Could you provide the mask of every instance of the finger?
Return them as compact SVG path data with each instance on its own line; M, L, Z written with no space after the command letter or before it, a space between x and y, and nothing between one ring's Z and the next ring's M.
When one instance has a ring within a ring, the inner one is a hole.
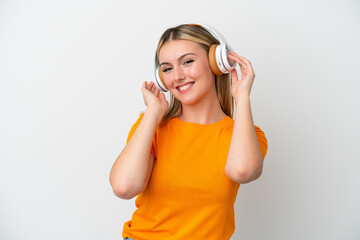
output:
M159 96L159 92L161 92L157 89L155 89L154 93L157 98Z
M157 89L155 85L153 83L151 90L151 91L153 94L156 89Z
M248 63L242 59L234 55L229 55L229 59L236 61L236 62L241 66L239 67L244 66L248 65Z
M230 56L229 54L229 59L234 61L238 63L240 67L241 71L241 72L245 72L248 67L248 65L246 63L234 56Z
M229 55L229 59L233 59L234 61L238 62L240 67L241 73L245 75L250 74L250 73L254 71L253 70L252 66L250 62L246 62L246 60L240 58L234 55Z
M230 51L230 54L235 56L241 60L242 60L248 64L251 64L250 60L246 59L246 58L241 56L234 52Z
M234 68L231 72L231 84L233 84L238 81L238 79L237 70L235 69Z
M236 61L239 65L240 67L241 72L244 73L247 71L248 65L246 63L234 56L229 55L229 59Z
M250 61L247 60L247 59L240 56L233 52L232 51L232 55L229 55L229 59L231 59L237 62L240 66L241 69L241 67L245 68L240 70L243 72L244 70L244 72L248 70L246 69L252 69L252 65L251 65Z
M153 82L149 82L146 88L150 91L153 85Z
M151 90L154 94L157 89L156 85L154 83Z

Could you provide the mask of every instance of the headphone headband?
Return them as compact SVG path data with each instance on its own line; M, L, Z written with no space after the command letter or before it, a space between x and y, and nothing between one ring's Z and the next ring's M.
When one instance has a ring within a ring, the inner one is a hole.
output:
M199 26L205 29L206 30L219 41L220 45L226 45L226 42L223 36L218 32L214 29L207 25L201 24L187 24L190 25Z

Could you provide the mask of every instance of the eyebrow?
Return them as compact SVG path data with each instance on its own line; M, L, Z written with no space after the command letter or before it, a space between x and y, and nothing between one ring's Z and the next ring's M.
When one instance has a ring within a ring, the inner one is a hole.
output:
M189 55L197 55L193 53L187 53L185 54L184 54L178 58L178 61ZM167 62L164 62L160 64L160 66L166 64L171 64Z

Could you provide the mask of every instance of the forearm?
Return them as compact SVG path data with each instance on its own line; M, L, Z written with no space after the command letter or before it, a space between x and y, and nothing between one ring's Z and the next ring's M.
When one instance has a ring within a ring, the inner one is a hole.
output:
M256 134L251 110L250 97L245 94L236 99L236 108L233 132L228 154L225 170L235 181L243 183L254 180L261 174L263 161L261 151Z
M115 190L113 191L124 192L132 191L135 192L140 192L144 186L149 168L149 161L151 145L157 127L162 117L158 110L148 108L145 112L143 117L138 127L116 160L110 172L110 182Z

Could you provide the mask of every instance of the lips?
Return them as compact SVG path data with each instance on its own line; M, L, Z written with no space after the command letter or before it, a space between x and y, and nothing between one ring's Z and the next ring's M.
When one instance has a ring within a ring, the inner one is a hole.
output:
M193 86L194 82L189 82L180 86L177 86L176 89L180 92L185 92L185 91Z

